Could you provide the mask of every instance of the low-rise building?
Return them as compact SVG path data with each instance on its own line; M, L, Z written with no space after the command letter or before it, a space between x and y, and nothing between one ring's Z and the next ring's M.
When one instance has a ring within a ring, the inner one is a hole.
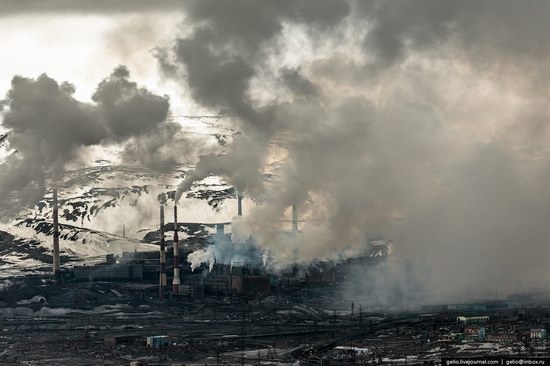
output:
M543 329L539 328L537 329L531 329L530 332L530 338L533 339L546 339L547 334L546 329Z
M512 333L495 333L491 334L487 334L485 338L486 342L492 342L504 344L509 344L517 341L518 340L518 336L516 334Z
M457 319L457 323L461 323L465 325L468 324L480 324L487 323L489 320L489 316L458 316Z
M233 293L241 295L247 295L268 294L270 291L270 281L268 276L238 276L231 278L231 288Z
M154 348L156 349L164 347L169 345L170 343L170 338L167 336L164 335L160 336L151 336L147 337L147 347L150 348Z
M440 337L439 340L441 342L449 343L454 342L459 342L463 340L464 340L464 334L462 333L448 333L450 334L445 334Z
M484 327L479 325L470 325L465 327L464 328L464 334L466 339L469 340L477 340L481 341L485 338L486 332Z
M110 335L104 337L104 343L105 345L110 347L114 347L120 344L133 342L140 338L138 337L140 336L132 335Z

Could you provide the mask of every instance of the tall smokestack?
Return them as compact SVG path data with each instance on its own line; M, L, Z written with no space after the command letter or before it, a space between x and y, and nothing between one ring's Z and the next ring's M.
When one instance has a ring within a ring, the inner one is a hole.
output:
M161 205L160 208L160 267L159 290L159 295L160 299L164 299L165 295L165 289L167 285L166 270L166 252L165 248L164 227L164 206Z
M242 217L242 198L243 198L241 194L238 194L238 216L241 217Z
M58 206L57 189L54 189L53 192L53 272L55 279L59 284L61 276L60 269L59 244L59 236L58 213Z
M297 205L295 202L292 206L292 228L293 232L298 232L298 218Z
M174 235L173 239L174 261L173 265L174 267L173 283L172 292L174 294L178 294L180 285L181 284L180 280L179 263L179 253L178 232L177 211L177 207L178 206L174 205Z

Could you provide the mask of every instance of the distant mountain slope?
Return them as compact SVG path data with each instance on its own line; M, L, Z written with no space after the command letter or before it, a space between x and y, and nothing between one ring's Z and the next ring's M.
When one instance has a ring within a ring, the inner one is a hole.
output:
M124 251L143 250L158 250L159 232L159 195L163 195L166 200L165 220L167 244L171 245L173 226L173 208L175 192L178 185L194 167L183 164L170 171L159 172L139 166L128 165L121 161L121 148L116 146L94 148L87 152L90 162L81 167L73 167L65 172L62 181L55 182L58 189L61 239L61 253L66 266L81 260L88 262L102 260L107 253L119 254ZM49 271L51 264L52 230L52 194L50 189L40 201L18 213L11 222L0 224L0 276L6 277L13 274L24 274L28 269ZM230 223L237 212L236 190L218 177L211 176L194 184L179 202L178 225L183 248L191 250L205 246L216 231L216 223L225 223L226 234L230 231ZM179 116L183 127L183 133L201 135L220 145L221 152L238 133L233 124L221 117L210 118L202 117ZM8 134L2 133L0 137L0 151L5 153L4 158L0 157L0 174L6 157L17 158L17 154L8 147ZM285 160L273 162L264 178L267 183L273 181ZM245 212L254 203L245 197Z
M167 200L166 223L171 222L173 200L177 186L194 166L183 165L171 171L159 172L142 167L123 164L120 158L120 146L98 148L90 152L93 162L86 166L67 170L62 181L56 183L59 192L61 249L64 264L70 265L76 261L97 261L110 253L119 254L124 251L143 250L158 250L159 204L159 195L164 194ZM21 211L11 222L0 225L0 276L5 277L30 271L49 271L51 261L52 233L52 196L50 191L34 206ZM209 235L215 231L215 222L229 222L236 212L235 189L215 177L209 177L201 182L197 182L182 200L180 206L179 221L189 223L180 225L181 239L191 247L204 245ZM236 133L231 124L218 120L214 124L211 120L187 119L182 122L185 133L206 136L223 147ZM0 136L0 151L4 154L0 162L0 175L4 160L15 152L8 147L8 134L3 132ZM168 232L166 237L169 242L172 234Z

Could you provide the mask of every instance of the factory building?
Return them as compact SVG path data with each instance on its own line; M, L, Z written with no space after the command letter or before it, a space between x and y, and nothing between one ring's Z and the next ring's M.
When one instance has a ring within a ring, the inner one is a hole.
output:
M315 266L311 266L307 270L305 274L305 282L309 284L335 284L337 279L336 275L337 271L336 267L333 263L327 262L322 262Z
M366 268L374 268L390 255L392 243L380 240L371 241L369 249L364 256L352 258L340 263L325 261L315 263L307 267L296 265L281 273L269 273L261 258L262 252L245 253L244 258L258 258L249 262L236 262L231 259L231 264L220 263L228 258L218 258L220 262L212 264L203 264L193 271L186 257L197 248L197 243L179 243L179 232L187 229L177 220L177 206L174 206L174 222L164 222L164 206L160 206L159 229L147 237L150 242L159 242L159 250L150 252L125 252L121 257L107 256L105 263L93 266L75 266L72 272L72 280L78 282L111 281L141 283L142 287L127 290L140 291L146 296L150 297L152 284L156 283L157 297L163 300L169 298L175 301L182 300L199 300L212 295L253 297L264 296L280 289L330 286L349 281ZM209 241L227 248L232 245L231 236L225 233L225 226L231 223L212 223L203 225L216 229ZM292 230L284 233L291 239L299 236L298 219L298 204L292 204ZM249 237L239 248L257 248L253 237ZM238 194L238 215L242 216L242 196ZM165 234L173 230L173 241L165 241Z
M458 322L456 323L469 324L480 324L487 323L489 320L489 316L458 316L456 320Z
M225 265L216 265L212 272L206 275L200 274L192 274L185 276L185 284L179 288L184 288L187 293L192 294L188 291L201 291L196 288L201 285L203 289L203 294L213 295L236 296L250 296L263 294L267 294L271 292L271 284L270 277L262 272L258 269Z
M105 262L94 266L74 266L72 273L72 279L77 282L112 281L153 281L158 278L158 266L159 260L157 252L123 252L122 256L117 259L112 255L107 255Z
M239 276L231 278L231 290L233 294L243 295L247 296L263 294L267 294L271 292L270 282L268 276Z
M106 264L101 264L94 266L84 266L74 267L74 280L77 282L110 281L143 281L144 277L144 270L142 264L132 264L124 265L112 264L114 265Z

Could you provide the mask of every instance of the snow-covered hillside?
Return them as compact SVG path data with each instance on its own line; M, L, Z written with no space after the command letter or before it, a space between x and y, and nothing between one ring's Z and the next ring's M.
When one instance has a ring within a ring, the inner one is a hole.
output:
M104 258L107 253L120 254L124 251L143 250L157 250L159 219L159 195L166 196L166 223L173 222L172 209L176 187L193 167L188 165L179 167L169 172L160 172L136 166L121 163L119 146L89 152L93 157L93 163L67 170L61 182L57 183L59 195L60 237L61 254L65 265L71 265L77 261L93 261ZM52 240L52 193L50 189L42 200L18 213L11 222L0 224L0 276L5 277L24 273L29 270L50 270ZM178 222L187 224L180 225L181 237L191 246L195 246L215 231L215 223L230 222L237 212L236 190L216 177L210 177L197 183L179 202ZM183 121L185 133L196 133L209 136L215 143L224 144L236 132L226 125L221 127L208 121L190 119ZM0 135L0 147L7 155L15 153L7 147L5 135Z

